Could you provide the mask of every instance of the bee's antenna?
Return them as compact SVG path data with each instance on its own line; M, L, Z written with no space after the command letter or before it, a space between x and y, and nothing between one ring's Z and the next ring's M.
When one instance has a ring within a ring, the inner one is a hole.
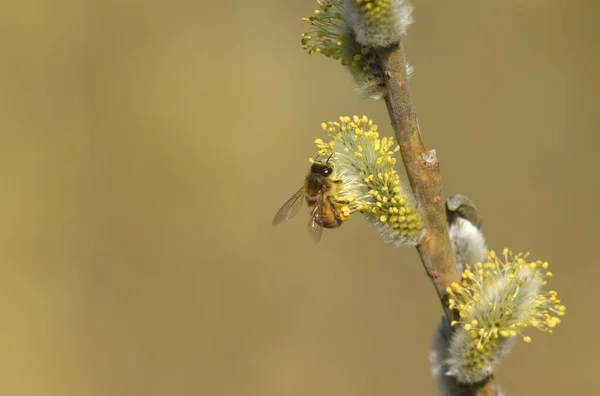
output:
M326 164L329 164L329 162L333 155L333 153L331 153L326 162Z
M318 159L320 155L321 154L317 154L317 155L314 160L316 163Z

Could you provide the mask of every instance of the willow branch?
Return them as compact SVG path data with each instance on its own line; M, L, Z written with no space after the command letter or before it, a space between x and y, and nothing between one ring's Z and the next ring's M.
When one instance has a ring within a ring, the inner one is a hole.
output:
M446 289L453 283L459 280L449 237L442 193L442 182L435 150L427 150L422 140L409 83L408 64L401 42L389 47L379 49L379 53L386 76L387 95L385 100L393 129L401 151L401 155L416 202L424 217L424 223L427 233L424 239L417 247L422 263L437 292L447 319L450 322L457 319L457 313L448 308ZM497 395L498 387L491 377L482 383L462 387L460 394L483 395Z
M381 49L380 54L383 67L387 76L387 89L386 104L394 131L400 147L402 158L412 190L415 196L417 204L424 216L424 224L428 233L422 243L417 246L420 257L427 273L431 279L441 301L447 318L450 322L456 318L446 302L446 288L458 280L458 276L450 243L446 221L444 203L441 198L442 190L442 182L435 150L427 151L422 141L408 79L406 58L401 44Z

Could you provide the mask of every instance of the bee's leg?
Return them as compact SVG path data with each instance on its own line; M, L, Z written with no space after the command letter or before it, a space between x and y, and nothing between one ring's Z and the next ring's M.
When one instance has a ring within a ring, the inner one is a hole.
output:
M336 218L342 221L348 220L350 213L346 205L350 204L352 201L352 199L337 199L330 195L327 199L331 205L332 210ZM344 206L346 209L346 211L343 210Z
M340 218L340 214L337 209L337 205L341 202L340 201L331 196L328 196L327 199L331 205L331 207L333 211L335 217L339 219Z
M342 182L342 180L340 179L332 179L331 181L336 184L341 184Z
M337 199L336 198L335 203L343 205L347 205L351 203L354 200L346 198L341 198L343 199Z

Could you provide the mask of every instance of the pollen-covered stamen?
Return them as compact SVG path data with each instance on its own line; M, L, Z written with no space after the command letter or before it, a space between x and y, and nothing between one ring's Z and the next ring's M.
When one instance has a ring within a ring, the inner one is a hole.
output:
M560 321L559 316L564 315L565 307L560 302L555 291L543 292L548 263L539 261L527 262L528 253L514 255L506 248L503 253L505 259L501 261L493 251L487 252L484 262L465 266L460 282L453 283L447 289L449 307L458 311L460 319L451 323L456 329L450 345L449 371L461 382L473 383L481 380L490 374L496 364L508 351L512 340L528 327L533 327L549 333ZM527 336L522 338L527 343L531 342L531 337Z
M328 144L319 139L315 141L320 155L332 155L330 160L334 165L335 177L341 181L338 192L338 199L352 198L347 206L350 214L358 211L364 213L378 228L385 240L400 245L416 245L424 235L421 215L416 211L411 194L403 189L398 175L394 168L396 161L394 155L399 149L393 138L380 139L377 127L368 117L352 117L341 117L339 122L322 123L322 127L332 139Z
M302 34L302 40L303 48L311 54L318 52L335 59L340 59L344 54L344 45L347 41L345 23L338 9L335 1L319 1L319 9L314 11L313 15L307 18L302 18L303 21L311 26L309 32Z

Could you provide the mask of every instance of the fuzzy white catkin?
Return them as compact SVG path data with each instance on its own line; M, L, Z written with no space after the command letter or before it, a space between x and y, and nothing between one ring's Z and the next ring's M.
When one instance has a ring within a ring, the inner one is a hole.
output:
M358 211L364 214L386 243L390 243L396 246L415 246L421 241L425 233L421 215L417 209L410 187L403 185L395 168L396 160L393 154L401 150L393 138L380 138L377 126L365 116L340 117L339 122L322 123L322 127L332 140L326 143L319 139L315 141L321 155L329 158L330 163L334 166L334 177L340 181L337 199L348 201L347 210L349 214Z
M437 327L434 335L432 348L430 354L430 362L432 366L432 374L437 382L439 396L472 396L473 391L470 385L459 383L456 376L452 375L449 369L450 351L449 351L452 334L451 328L448 323L445 317L443 317ZM505 396L505 393L500 389L497 396Z
M495 372L495 368L510 351L515 339L521 337L525 343L531 343L531 337L522 335L527 328L534 328L551 334L563 317L567 308L562 304L555 290L543 290L548 278L554 276L548 270L549 264L540 260L532 261L528 260L529 254L519 253L515 255L506 247L500 257L493 251L486 252L484 260L472 266L465 265L460 282L454 282L446 289L448 307L457 312L451 324L453 331L446 351L448 358L444 359L445 373L456 378L460 384L476 384L487 379Z
M449 226L449 234L458 274L461 274L465 264L474 264L483 261L487 247L484 235L478 228L469 221L458 216Z
M374 5L373 9L365 10L365 5L367 1L358 2L357 0L345 0L344 16L348 21L355 33L358 42L364 45L375 47L386 47L391 45L400 41L401 37L406 34L408 27L413 21L412 13L413 7L407 0L397 0L379 1L385 4L381 9L386 11L373 12L374 9L379 7L376 1L368 2Z
M386 97L387 91L385 76L380 64L377 52L372 48L358 42L354 31L342 14L344 7L343 0L320 0L318 9L309 17L302 20L310 26L308 31L302 35L301 43L306 51L310 54L318 53L340 61L350 72L356 83L356 91L361 97L380 100Z

